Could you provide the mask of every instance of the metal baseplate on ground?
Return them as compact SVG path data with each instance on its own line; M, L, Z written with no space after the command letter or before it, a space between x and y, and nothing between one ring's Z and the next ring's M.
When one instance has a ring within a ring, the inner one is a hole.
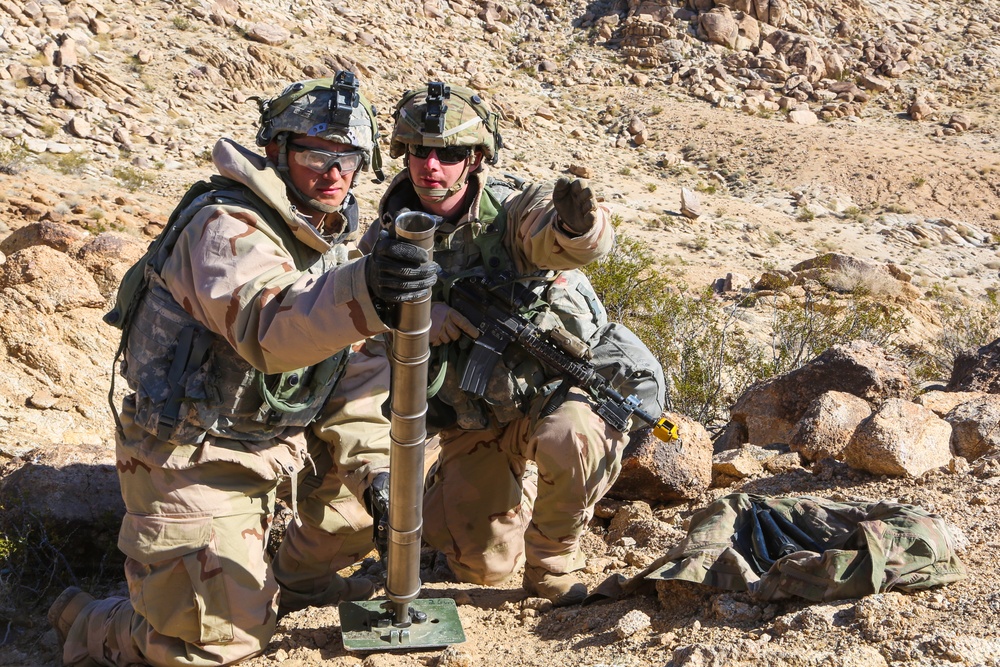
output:
M341 602L338 607L340 616L344 648L351 651L406 650L440 648L464 642L465 636L454 600L447 598L416 599L409 604L411 621L404 623L396 623L390 602L383 600Z

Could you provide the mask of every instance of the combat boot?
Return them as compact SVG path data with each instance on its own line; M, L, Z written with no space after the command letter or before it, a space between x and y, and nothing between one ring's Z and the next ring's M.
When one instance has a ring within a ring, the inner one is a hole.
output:
M586 585L572 573L554 573L537 566L526 565L523 580L523 587L529 594L548 599L556 607L575 605L583 602L588 593Z
M54 601L47 612L48 621L56 631L60 648L64 645L69 632L75 620L79 615L95 598L74 585L64 590Z
M345 601L369 600L375 592L375 584L370 580L363 578L345 578L335 574L333 579L326 589L319 592L301 593L282 587L279 598L278 617L282 617L288 613L301 610L309 606L319 607L335 605Z

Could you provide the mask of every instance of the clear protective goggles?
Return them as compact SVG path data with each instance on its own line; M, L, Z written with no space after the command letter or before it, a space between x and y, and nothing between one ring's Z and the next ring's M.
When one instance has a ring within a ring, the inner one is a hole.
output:
M305 167L318 174L324 174L336 167L341 174L353 173L364 164L364 155L362 151L337 152L305 146L294 142L289 142L288 146L292 149L294 161L299 165Z
M440 163L452 165L465 161L471 154L471 149L466 146L457 146L439 147L427 146L416 144L408 144L408 150L409 154L420 159L427 159L433 151L436 153L437 158Z

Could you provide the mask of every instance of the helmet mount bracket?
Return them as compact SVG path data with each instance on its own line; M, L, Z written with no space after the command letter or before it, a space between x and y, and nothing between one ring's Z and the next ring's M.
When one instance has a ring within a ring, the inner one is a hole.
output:
M423 132L441 135L445 130L446 115L448 108L444 101L450 97L451 93L450 87L441 82L430 82L427 84L426 109L424 117Z
M349 124L353 110L359 105L359 96L358 92L359 82L353 73L347 70L338 72L334 80L334 95L330 98L331 116L334 124L344 126Z

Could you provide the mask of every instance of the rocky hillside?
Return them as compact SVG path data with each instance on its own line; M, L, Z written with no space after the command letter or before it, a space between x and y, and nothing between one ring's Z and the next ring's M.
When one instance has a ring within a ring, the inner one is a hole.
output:
M917 348L941 334L940 298L973 307L998 283L1000 252L1000 2L750 0L625 1L361 0L129 2L4 0L0 10L0 328L0 482L20 474L35 503L77 527L118 512L108 394L117 339L100 319L123 272L158 231L187 185L210 174L209 149L221 135L252 145L257 111L251 96L272 94L291 81L353 69L388 133L390 107L404 90L437 79L478 88L503 112L501 170L528 179L553 179L566 173L589 177L622 221L621 233L650 249L658 272L696 291L714 284L721 303L765 295L769 308L744 307L740 325L761 337L776 305L802 303L816 284L837 291L814 258L835 255L909 317L899 340ZM667 501L625 497L606 504L589 540L592 584L614 571L632 575L678 541L693 510L733 490L866 501L891 498L939 512L966 533L969 581L912 596L895 593L818 605L795 602L760 604L739 594L662 586L659 598L635 597L607 606L553 612L522 600L518 591L429 583L434 593L459 597L469 643L444 655L348 657L340 646L335 610L309 610L284 620L285 631L255 664L433 664L738 665L743 660L772 665L998 664L995 511L999 471L982 448L969 458L935 455L933 467L900 475L830 461L815 442L772 464L751 446L771 444L727 429L731 454L704 477L706 489ZM0 644L0 664L56 664L52 634L45 634L44 608L68 578L66 569L32 589L38 604L13 607L5 586L22 581L8 545L0 541L0 618L10 621ZM49 548L52 525L25 520L4 534L31 547L32 557L97 572L102 563ZM383 187L366 181L357 190L370 217Z

